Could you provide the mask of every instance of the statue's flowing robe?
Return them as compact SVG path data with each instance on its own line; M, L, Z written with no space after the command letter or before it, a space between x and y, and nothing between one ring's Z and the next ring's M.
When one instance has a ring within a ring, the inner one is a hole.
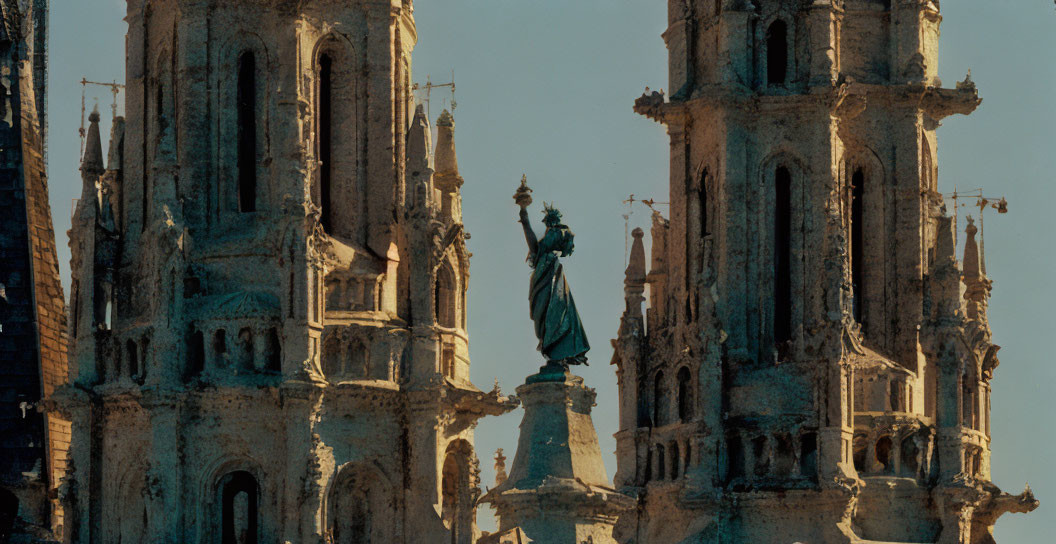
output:
M548 361L574 363L583 363L590 347L570 290L565 278L558 254L567 255L572 252L572 234L565 225L549 228L539 244L535 255L530 256L534 269L531 277L530 296L530 309L541 351Z

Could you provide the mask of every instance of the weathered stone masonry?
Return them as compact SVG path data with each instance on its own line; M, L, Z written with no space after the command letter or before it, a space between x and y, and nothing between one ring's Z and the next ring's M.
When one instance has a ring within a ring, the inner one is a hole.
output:
M76 375L55 400L74 420L71 481L62 497L69 513L65 538L73 542L447 542L468 544L476 540L475 508L479 487L473 432L477 418L510 410L513 402L470 384L465 294L470 272L451 115L441 115L435 151L424 112L411 110L411 51L417 39L410 1L129 0L128 9L126 116L116 120L106 165L94 115L82 164L84 188L71 237L75 283L71 295Z
M938 188L934 132L945 116L970 113L981 103L971 79L945 89L936 77L940 2L932 0L776 1L670 0L667 41L671 94L648 93L636 101L634 110L666 125L670 138L670 217L654 217L651 264L647 267L642 231L636 231L616 356L621 398L616 486L638 498L638 508L622 516L615 532L621 542L892 542L989 543L997 516L1037 508L1030 490L1014 498L990 483L990 381L998 362L985 313L991 283L982 273L974 226L968 224L964 259L956 260L954 228ZM648 285L649 309L641 312Z

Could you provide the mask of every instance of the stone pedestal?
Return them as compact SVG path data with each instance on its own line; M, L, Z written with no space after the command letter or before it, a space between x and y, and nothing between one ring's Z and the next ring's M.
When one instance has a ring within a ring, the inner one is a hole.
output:
M583 385L583 379L568 373L547 373L530 377L527 383L516 389L525 411L521 425L517 452L508 478L485 495L480 502L488 503L496 510L500 533L520 527L533 544L614 544L612 528L620 512L633 506L634 500L615 491L608 480L590 413L595 401L595 391Z

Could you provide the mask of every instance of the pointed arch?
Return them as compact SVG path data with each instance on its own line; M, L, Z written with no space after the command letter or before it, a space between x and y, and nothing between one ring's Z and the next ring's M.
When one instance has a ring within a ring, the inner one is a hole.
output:
M870 148L858 142L850 142L844 163L844 216L851 284L852 310L854 319L862 326L865 337L878 344L882 349L886 339L885 323L886 305L885 277L888 264L886 247L888 214L887 205L887 173L879 156Z
M253 32L235 30L228 41L219 49L217 63L218 114L217 169L218 182L215 191L218 212L252 213L268 206L271 191L268 182L267 158L270 154L269 141L270 65L271 61L265 39Z
M448 257L443 260L437 269L434 287L434 316L438 325L447 328L457 328L459 323L458 317L459 287L457 268L452 261L452 258Z
M790 59L789 26L785 21L779 18L771 22L766 31L766 84L772 86L785 86L788 80Z
M444 524L450 530L451 544L472 544L475 522L475 497L478 491L478 484L471 468L477 460L472 447L467 440L459 439L451 442L446 448L441 477L441 513Z
M805 218L810 209L803 204L809 171L797 156L785 149L779 149L762 161L760 170L761 178L758 254L764 256L758 277L761 288L759 294L760 298L754 301L760 308L759 316L763 342L759 347L762 356L775 350L779 359L785 357L795 339L795 331L800 326L804 286Z
M326 495L325 527L334 544L381 544L396 541L394 528L398 525L397 513L395 509L392 485L382 472L368 463L359 462L345 464L335 472Z
M312 199L320 209L323 228L330 234L363 245L367 243L369 181L365 170L366 126L366 78L362 77L362 59L360 53L348 37L338 32L332 32L319 39L313 51L314 105L313 128L317 166L312 187Z

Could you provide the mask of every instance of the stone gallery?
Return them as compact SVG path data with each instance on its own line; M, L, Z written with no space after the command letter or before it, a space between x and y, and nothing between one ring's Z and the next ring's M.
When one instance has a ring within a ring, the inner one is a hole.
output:
M955 221L938 191L935 130L946 116L970 114L981 102L970 77L948 89L938 81L939 0L668 0L669 93L645 92L633 110L665 126L670 137L670 214L654 214L648 262L643 230L635 229L625 284L626 305L611 358L619 386L616 474L609 481L591 416L596 394L574 371L591 349L560 262L575 258L573 236L560 211L546 205L543 232L527 218L532 194L525 179L515 193L533 270L525 307L493 311L531 312L542 367L509 396L471 384L466 312L469 266L453 115L446 110L433 122L412 95L411 57L418 37L411 0L127 0L125 108L104 144L98 111L90 114L81 164L82 189L69 234L72 281L68 300L62 297L44 170L47 0L0 1L0 250L0 543L655 544L989 544L998 517L1039 507L1032 493L1006 494L990 482L990 383L999 362L987 315L990 289L975 224ZM496 485L482 495L474 433L479 419L524 408L517 451L508 475L500 450ZM497 533L477 529L477 509L486 504L496 511Z

